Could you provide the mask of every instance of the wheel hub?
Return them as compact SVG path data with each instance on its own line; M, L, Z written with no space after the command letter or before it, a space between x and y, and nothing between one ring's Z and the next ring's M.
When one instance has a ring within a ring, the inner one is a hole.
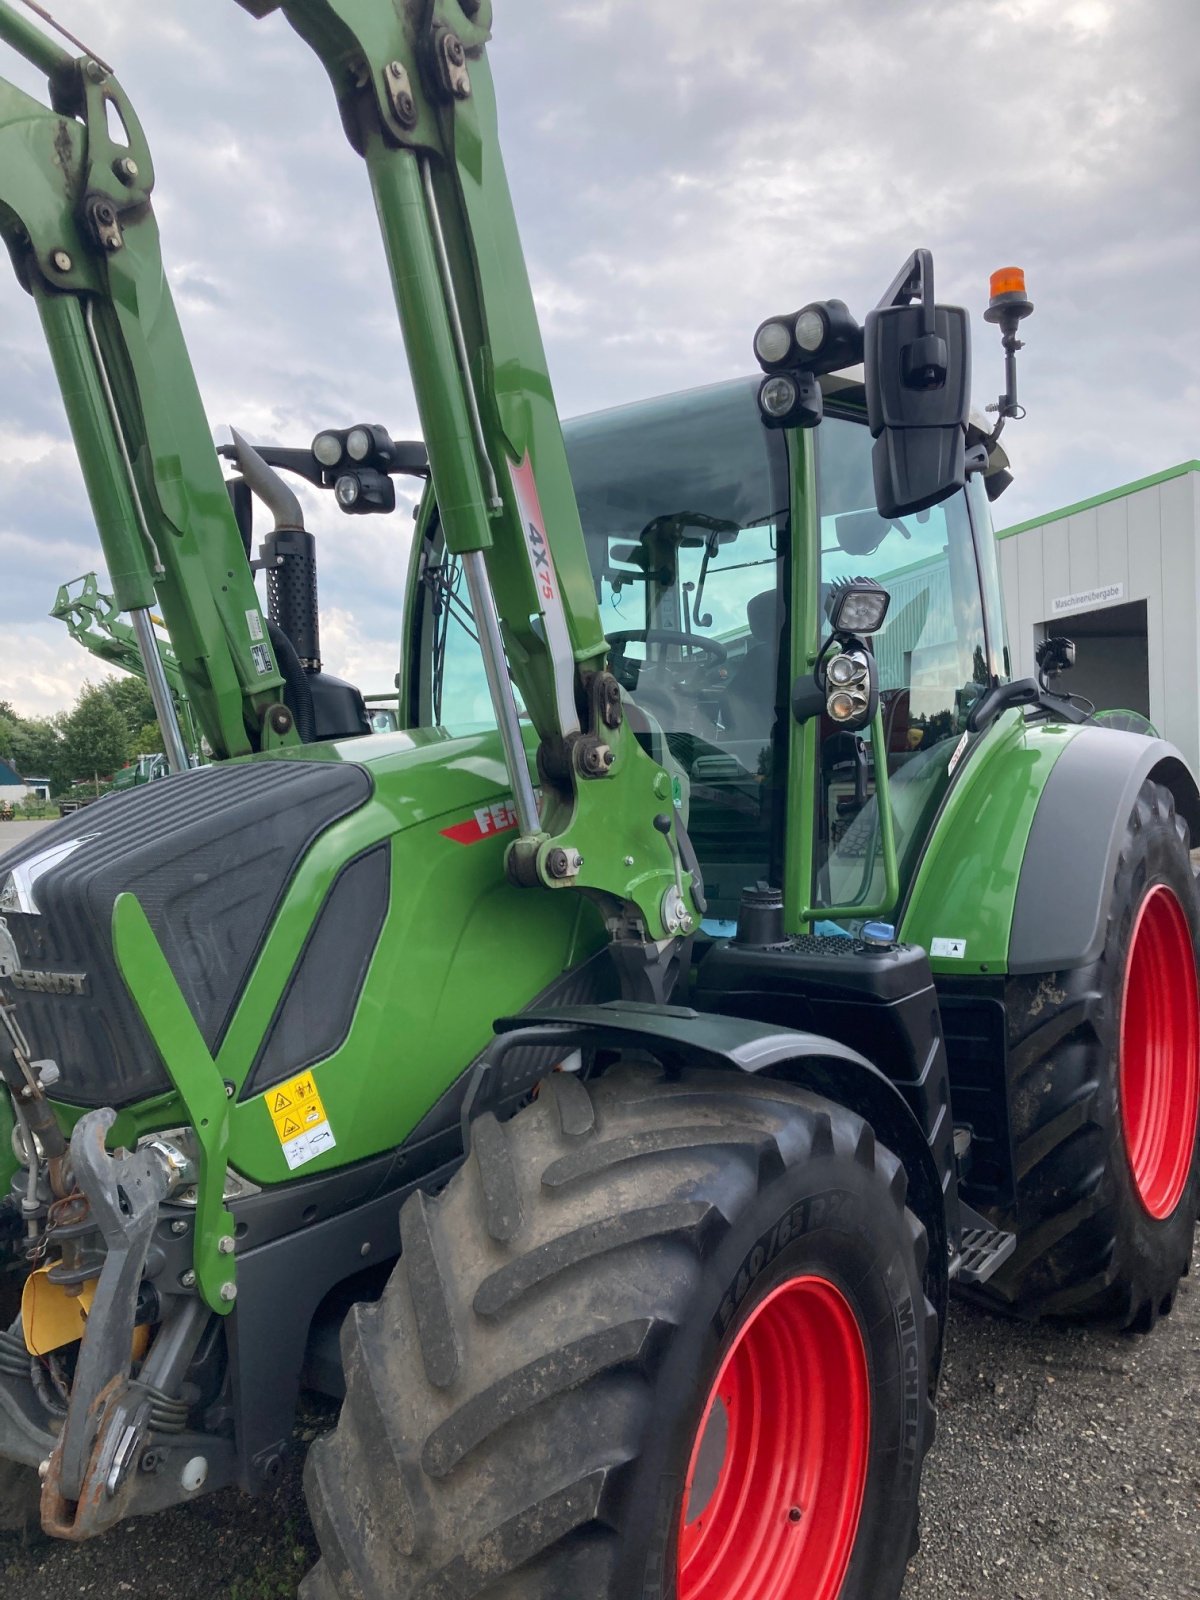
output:
M1188 1182L1200 1113L1200 1013L1193 947L1189 925L1176 896L1165 884L1154 885L1139 905L1130 940L1121 1005L1119 1086L1122 1132L1136 1190L1145 1209L1157 1220L1168 1218L1177 1208Z
M850 1302L832 1282L816 1276L802 1276L781 1284L757 1305L738 1330L707 1398L691 1454L678 1535L677 1600L836 1600L848 1569L862 1509L870 1441L870 1383L865 1341Z

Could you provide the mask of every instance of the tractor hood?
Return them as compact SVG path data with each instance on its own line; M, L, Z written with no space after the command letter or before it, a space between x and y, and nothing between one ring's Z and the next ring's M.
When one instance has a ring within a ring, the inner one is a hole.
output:
M454 739L435 729L298 748L194 770L104 799L51 825L0 858L0 981L18 1003L18 1015L35 1057L58 1066L54 1099L74 1106L129 1105L172 1086L117 968L111 934L113 904L127 890L140 900L209 1049L216 1052L287 889L304 859L340 823L358 820L343 844L331 838L328 847L349 861L361 853L360 834L381 842L444 815L455 829L503 832L508 825L505 773L495 733Z

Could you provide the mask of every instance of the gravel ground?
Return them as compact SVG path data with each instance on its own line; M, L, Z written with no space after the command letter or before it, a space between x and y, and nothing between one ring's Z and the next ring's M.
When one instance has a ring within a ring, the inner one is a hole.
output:
M1147 1338L1006 1323L968 1305L954 1305L940 1405L939 1438L925 1477L922 1551L912 1564L903 1600L1189 1600L1200 1594L1200 1286L1200 1275L1184 1281L1174 1314ZM129 1523L85 1547L45 1546L24 1550L0 1538L0 1595L18 1600L56 1600L89 1595L132 1600L291 1600L316 1550L304 1508L298 1458L270 1498L254 1502L228 1491L141 1523ZM298 1432L298 1454L334 1417L334 1409L316 1400L307 1405Z

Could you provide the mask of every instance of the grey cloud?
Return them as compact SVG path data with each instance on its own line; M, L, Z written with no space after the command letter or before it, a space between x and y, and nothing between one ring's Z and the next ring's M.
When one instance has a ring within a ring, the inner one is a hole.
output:
M996 511L1002 525L1198 454L1197 317L1200 14L1189 0L788 0L734 6L723 0L578 0L551 9L539 0L503 0L492 50L508 166L560 403L567 414L746 371L751 330L765 314L836 294L862 314L916 243L934 248L941 296L983 310L989 269L1014 261L1026 267L1036 308L1022 362L1028 421L1008 434L1018 480ZM203 7L136 0L60 0L71 24L114 62L143 119L156 154L156 202L168 263L210 418L246 427L251 437L304 441L322 424L372 418L410 435L417 425L366 179L343 137L329 86L315 59L277 15L258 24L229 0ZM376 686L394 672L409 520L341 519L325 502L318 510L322 597L358 630L354 659L369 659ZM30 617L44 611L68 553L94 544L79 483L60 467L57 486L7 466L0 477L0 528L25 539L0 551L2 604ZM61 409L28 298L0 271L0 438L64 434ZM1000 386L1000 355L992 330L976 325L976 401L989 400Z

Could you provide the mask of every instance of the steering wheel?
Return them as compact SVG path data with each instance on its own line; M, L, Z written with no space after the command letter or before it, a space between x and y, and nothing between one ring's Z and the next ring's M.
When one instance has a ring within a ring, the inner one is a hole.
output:
M729 657L727 648L715 640L699 634L654 627L640 629L630 629L610 632L607 636L611 651L610 667L614 674L626 689L636 689L638 675L625 660L623 647L632 642L643 642L650 644L682 645L700 650L710 658L714 665L720 665Z

